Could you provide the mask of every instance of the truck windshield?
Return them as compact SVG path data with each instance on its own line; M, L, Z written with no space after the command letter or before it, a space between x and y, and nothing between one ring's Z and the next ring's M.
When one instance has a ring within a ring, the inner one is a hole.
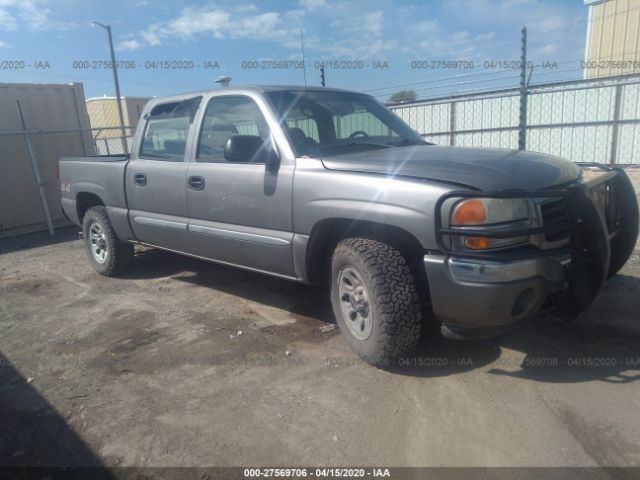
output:
M336 155L371 149L382 149L412 145L427 144L424 139L401 120L370 96L355 93L311 90L288 91L267 91L266 95L271 102L297 156Z

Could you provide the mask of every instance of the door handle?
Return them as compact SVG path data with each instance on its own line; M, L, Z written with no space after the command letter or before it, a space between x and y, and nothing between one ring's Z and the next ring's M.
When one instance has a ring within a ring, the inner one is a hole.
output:
M197 176L191 176L193 177L189 177L187 182L188 186L191 190L194 190L198 191L200 190L204 190L205 184L205 180L203 177Z
M146 185L146 175L141 173L138 173L134 175L134 183L138 185L142 186Z

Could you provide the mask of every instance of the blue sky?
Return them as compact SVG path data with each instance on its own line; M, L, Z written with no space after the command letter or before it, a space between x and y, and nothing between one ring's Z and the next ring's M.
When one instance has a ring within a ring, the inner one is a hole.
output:
M109 57L105 31L90 24L92 19L112 26L118 61L129 61L129 68L119 70L122 94L128 96L162 95L212 87L218 75L231 75L234 84L276 83L303 84L305 73L291 62L300 61L300 30L304 32L307 83L319 85L319 74L315 67L319 61L338 61L337 68L326 68L327 85L369 92L383 99L403 87L416 89L419 99L452 93L518 84L518 70L499 69L496 61L518 61L521 27L526 24L529 32L529 57L534 63L533 83L581 76L588 11L582 0L452 0L412 2L393 0L200 1L194 0L166 2L143 0L101 2L82 0L0 0L0 62L6 62L0 73L0 82L66 83L83 82L87 98L114 94L111 71L105 68L78 68L100 66L98 62ZM420 68L438 61L464 61L466 68ZM283 61L291 68L268 68L268 61ZM170 60L177 69L160 68L157 62ZM257 61L260 68L247 68L246 61Z

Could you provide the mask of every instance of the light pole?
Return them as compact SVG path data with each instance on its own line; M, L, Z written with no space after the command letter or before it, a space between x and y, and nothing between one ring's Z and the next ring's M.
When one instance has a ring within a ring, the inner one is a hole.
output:
M121 130L123 150L124 154L129 152L127 147L123 113L122 109L120 91L115 56L112 37L111 27L95 21L91 21L92 26L98 25L107 31L109 44L112 68L115 86L117 104Z

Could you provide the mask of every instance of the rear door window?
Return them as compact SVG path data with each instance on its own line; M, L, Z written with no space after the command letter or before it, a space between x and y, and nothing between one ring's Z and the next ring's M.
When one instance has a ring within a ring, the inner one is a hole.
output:
M196 97L183 101L160 104L154 107L146 117L146 126L139 154L140 158L169 161L183 161L185 154L189 130L202 97Z

